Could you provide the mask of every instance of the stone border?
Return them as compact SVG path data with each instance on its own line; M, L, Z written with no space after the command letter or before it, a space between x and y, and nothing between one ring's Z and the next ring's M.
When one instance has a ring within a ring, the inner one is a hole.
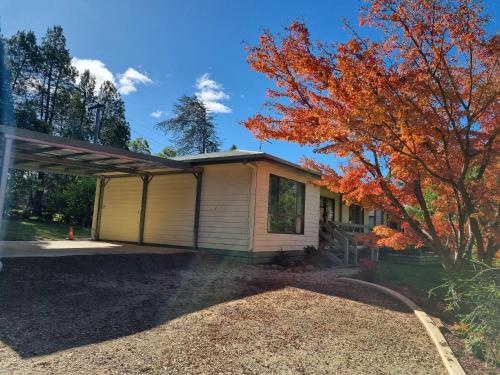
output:
M466 375L466 373L461 366L440 330L437 324L424 311L408 298L393 290L377 284L363 281L346 277L339 277L337 280L349 282L365 286L376 289L397 299L403 303L412 310L425 328L428 334L436 347L444 365L449 375Z

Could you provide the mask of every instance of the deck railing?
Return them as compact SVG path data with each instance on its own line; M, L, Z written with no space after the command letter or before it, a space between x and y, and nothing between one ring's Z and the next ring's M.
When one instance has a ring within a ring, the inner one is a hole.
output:
M334 222L335 225L341 230L350 234L364 233L372 231L370 230L372 229L368 226L360 224L356 224L341 222Z

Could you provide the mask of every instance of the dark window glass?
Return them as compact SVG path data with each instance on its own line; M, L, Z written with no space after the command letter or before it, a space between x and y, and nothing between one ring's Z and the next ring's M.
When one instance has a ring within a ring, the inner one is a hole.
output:
M305 185L302 183L274 175L270 175L268 219L268 232L275 233L279 233L304 234L304 217L305 195Z
M357 205L351 205L349 208L349 221L353 224L364 224L364 216L362 207L361 207Z
M369 224L368 222L369 227L374 227L376 224L375 216L369 216Z
M320 197L320 221L325 222L333 222L335 217L335 200L330 198L322 197Z

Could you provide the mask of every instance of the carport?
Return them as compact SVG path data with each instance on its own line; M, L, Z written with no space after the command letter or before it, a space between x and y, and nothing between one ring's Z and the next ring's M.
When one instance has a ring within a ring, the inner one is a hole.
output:
M100 240L103 201L107 185L110 179L139 177L141 181L139 219L137 230L137 243L143 244L148 186L154 176L181 174L193 174L196 179L196 189L194 209L193 238L192 248L198 248L198 236L202 175L202 169L194 167L188 162L136 153L108 146L87 143L82 141L64 138L4 125L0 125L0 155L1 159L0 190L0 213L3 213L8 174L8 169L15 169L45 172L78 176L95 176L98 180L98 199L94 208L94 215L96 215L96 224L93 230L93 239ZM0 214L0 229L2 219Z

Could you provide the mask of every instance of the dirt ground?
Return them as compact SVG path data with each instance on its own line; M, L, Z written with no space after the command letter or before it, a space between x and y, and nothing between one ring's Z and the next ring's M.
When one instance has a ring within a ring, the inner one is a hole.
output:
M0 373L13 374L447 374L435 348L417 319L398 303L376 292L335 281L340 272L330 269L301 273L276 270L268 267L243 265L224 260L189 254L171 255L123 255L6 259L0 277Z

